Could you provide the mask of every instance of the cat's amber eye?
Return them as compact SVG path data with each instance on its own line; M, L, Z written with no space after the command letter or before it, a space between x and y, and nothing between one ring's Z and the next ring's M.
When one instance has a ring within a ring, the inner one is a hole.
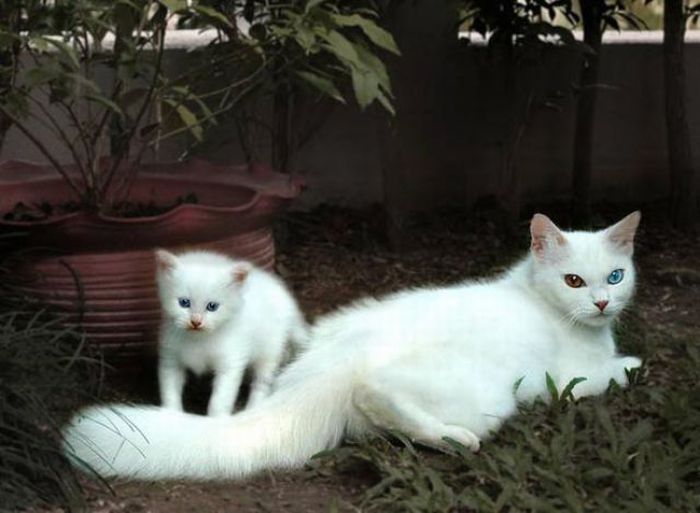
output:
M575 288L579 288L586 285L585 281L579 276L574 274L567 274L563 277L566 283L569 287Z

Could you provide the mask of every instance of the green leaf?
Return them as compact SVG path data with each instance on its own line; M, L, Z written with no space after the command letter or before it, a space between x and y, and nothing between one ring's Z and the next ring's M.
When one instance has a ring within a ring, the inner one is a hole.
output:
M3 30L0 30L0 48L4 47L8 47L18 41L23 39L17 34Z
M67 60L70 65L74 70L78 70L80 66L79 60L75 52L75 50L63 41L60 40L55 37L41 37L47 44L55 47Z
M563 399L572 398L573 396L572 392L575 386L580 383L588 379L584 377L575 377L568 383L559 397Z
M77 84L85 88L86 90L90 91L96 95L100 95L100 89L98 85L93 81L87 78L80 72L74 73L65 73L66 77L72 80Z
M297 42L307 54L313 49L316 42L316 36L313 30L309 29L305 24L296 24L296 30L291 34Z
M327 0L309 0L306 4L305 8L305 12L307 13L311 11L313 9L317 7L321 4Z
M366 70L376 77L376 79L384 91L391 95L391 82L386 68L383 62L374 54L362 45L357 45L356 50L362 64Z
M325 47L342 61L350 65L361 67L362 65L355 46L344 36L340 32L333 30L326 32L321 32L320 36L328 43Z
M584 478L590 481L598 481L602 479L606 479L614 476L615 474L612 469L604 467L595 467L584 471L583 474Z
M184 105L180 104L174 106L180 118L183 122L188 128L192 134L198 141L202 141L203 137L203 129L196 116L189 108Z
M37 86L47 83L59 77L61 73L60 71L49 65L44 65L46 66L30 68L24 75L24 80L26 85L31 88Z
M173 13L186 10L188 9L188 4L186 0L159 0L159 4L160 3L169 9Z
M347 103L345 99L332 81L315 73L307 71L297 71L296 74L321 92L343 104Z
M123 118L124 114L120 107L114 102L108 98L98 95L87 94L85 97L88 101L90 101L101 104L103 106L107 109L110 110L119 116Z
M396 112L392 103L390 99L380 90L377 96L377 98L380 103L392 116L396 116Z
M352 68L351 74L353 87L357 101L361 109L363 110L372 103L379 93L378 82L372 78L371 74L363 70L359 70L356 68Z
M36 48L38 50L44 52L49 50L49 45L44 37L39 36L30 38L28 42L30 47Z
M222 13L213 8L207 6L201 5L194 6L194 10L205 17L218 21L229 28L233 26L230 20Z
M396 55L400 55L401 53L392 35L387 31L378 25L371 19L356 14L348 15L336 14L331 16L340 26L354 26L360 28L372 43Z
M600 424L608 436L611 444L615 444L617 441L617 435L609 411L605 407L600 404L596 404L595 409L596 416Z
M516 394L522 383L525 378L525 376L523 375L515 381L512 391L513 391L513 394Z
M556 385L553 379L547 371L545 374L546 380L546 386L549 392L552 402L556 403L559 398L559 393Z

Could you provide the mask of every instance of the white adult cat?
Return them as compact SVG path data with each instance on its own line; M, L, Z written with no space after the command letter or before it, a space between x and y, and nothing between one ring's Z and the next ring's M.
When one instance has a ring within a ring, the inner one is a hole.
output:
M209 416L228 415L232 413L244 372L249 367L252 371L251 389L247 405L251 407L268 394L274 376L290 350L298 350L306 341L307 327L295 301L281 280L245 261L233 260L221 254L205 251L190 251L177 256L164 250L156 250L158 287L163 317L159 334L159 381L162 405L170 410L182 411L182 393L188 368L198 375L213 371L212 391L207 412Z
M256 406L229 418L208 418L155 408L122 405L90 408L77 415L66 431L66 449L103 474L142 478L238 478L264 469L299 467L317 452L338 445L344 436L358 436L388 429L402 432L417 442L443 448L447 436L476 451L481 440L516 411L516 402L546 395L545 375L547 371L562 388L575 376L588 378L573 390L579 396L604 392L611 379L626 385L625 369L640 366L639 358L617 356L610 325L633 295L635 272L632 260L633 238L641 215L637 211L606 230L597 232L561 232L546 216L536 214L531 223L532 244L529 256L500 278L492 281L402 292L378 301L368 299L321 319L312 331L310 349L282 372L271 395Z

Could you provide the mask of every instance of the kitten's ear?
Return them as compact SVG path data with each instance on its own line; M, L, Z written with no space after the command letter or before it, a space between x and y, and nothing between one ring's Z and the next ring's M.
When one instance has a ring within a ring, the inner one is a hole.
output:
M177 263L177 257L172 253L163 249L155 249L155 256L157 269L162 272L170 272L176 267Z
M620 221L606 229L605 232L607 239L614 244L614 246L626 254L631 256L633 252L633 246L635 234L641 219L641 211L635 211L624 218Z
M234 265L233 271L233 282L238 285L242 284L246 279L252 268L250 264L246 262L239 262Z
M566 240L564 236L557 226L546 216L542 214L536 213L533 217L530 224L531 242L531 251L536 258L542 260L549 256L553 256L552 253L556 254L556 250L561 248L566 244Z

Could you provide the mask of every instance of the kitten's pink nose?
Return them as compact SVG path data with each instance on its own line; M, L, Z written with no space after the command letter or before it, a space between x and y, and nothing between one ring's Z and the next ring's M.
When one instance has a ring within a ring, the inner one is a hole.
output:
M202 320L199 318L193 318L191 319L190 320L190 326L194 329L198 329L200 328L202 324Z
M598 309L602 312L604 311L609 302L610 301L605 300L595 301L594 303Z

